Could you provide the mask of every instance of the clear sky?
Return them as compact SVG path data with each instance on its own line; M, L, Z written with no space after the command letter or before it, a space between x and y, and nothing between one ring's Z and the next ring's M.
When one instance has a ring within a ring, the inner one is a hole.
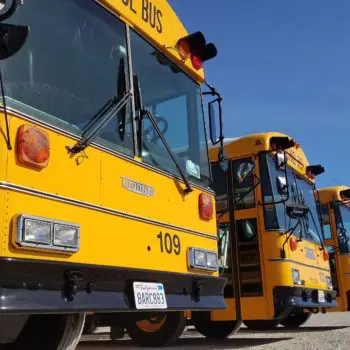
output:
M190 32L201 30L209 40L215 43L219 51L218 57L211 62L206 63L206 79L217 87L224 97L225 137L237 136L255 132L272 131L284 132L296 139L301 145L312 164L322 164L326 169L326 173L317 178L317 187L345 184L350 185L350 158L349 154L350 126L350 0L168 0Z

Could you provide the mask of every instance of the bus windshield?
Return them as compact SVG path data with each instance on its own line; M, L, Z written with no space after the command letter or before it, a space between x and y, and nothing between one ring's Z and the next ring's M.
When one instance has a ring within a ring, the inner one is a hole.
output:
M297 236L311 241L321 246L321 238L322 231L319 218L316 201L314 195L314 186L300 176L289 167L285 170L276 169L276 163L271 155L261 154L261 173L264 201L265 225L267 230L287 230L293 228L297 223L297 221L288 217L286 213L286 203L291 202L306 205L309 209L308 215L302 219L296 230L294 231ZM282 190L283 184L288 184L287 190ZM288 178L285 180L286 174Z
M347 240L343 240L339 242L340 250L341 253L345 254L349 254L350 252L350 209L349 207L342 204L337 206L336 207L335 213L336 218L337 230L341 229L345 229L346 231Z
M210 185L210 174L203 112L200 86L145 40L136 33L131 31L131 48L134 73L139 77L142 98L142 102L145 106L155 117L162 132L172 151L177 158L182 169L192 182L206 185ZM142 159L149 164L160 168L173 174L178 175L177 169L149 120L145 119L143 123L142 152Z
M122 68L126 72L128 89L132 71L139 78L144 105L155 115L159 126L184 172L190 181L206 187L210 185L210 174L200 86L139 35L131 30L130 37L130 51L127 39L127 26L115 16L94 1L66 0L37 0L25 2L11 19L12 24L27 25L31 28L25 46L15 55L1 64L7 106L11 109L56 128L66 133L81 137L84 133L89 122L112 97L121 98L126 91L120 91L118 79ZM134 157L135 151L132 122L133 112L130 98L124 113L114 116L94 139L94 143L120 153ZM141 151L143 162L177 176L178 170L147 119L143 126Z

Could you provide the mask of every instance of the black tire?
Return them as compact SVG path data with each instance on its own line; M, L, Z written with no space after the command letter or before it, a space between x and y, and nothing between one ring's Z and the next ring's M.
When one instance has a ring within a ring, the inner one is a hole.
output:
M131 338L141 346L152 347L163 347L168 346L172 344L179 338L183 331L186 324L186 321L183 312L168 312L160 314L156 319L145 319L144 322L148 322L154 325L157 329L150 331L146 331L139 327L140 321L135 322L131 320L127 320L125 325L127 332Z
M198 332L207 338L218 339L226 338L227 337L235 332L235 333L239 330L239 326L237 321L212 321L210 317L210 312L201 312L197 313L193 313L192 320L193 320L193 324Z
M311 315L311 313L296 313L288 315L285 319L283 319L280 323L280 324L287 328L297 328L306 323L310 317Z
M110 337L112 341L122 339L124 336L126 332L124 327L118 325L116 326L111 326L110 333Z
M258 331L271 330L277 327L279 323L279 320L245 320L247 321L243 321L244 325L250 330Z
M18 350L28 349L43 350L74 350L78 344L84 326L85 314L74 314L70 315L31 315L20 333L15 343L8 344L5 349Z

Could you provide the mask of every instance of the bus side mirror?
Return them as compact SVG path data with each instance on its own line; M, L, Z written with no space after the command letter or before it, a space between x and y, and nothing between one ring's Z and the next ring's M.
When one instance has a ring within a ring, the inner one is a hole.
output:
M278 193L281 195L288 195L288 187L287 180L285 176L277 176L276 180L277 184Z
M241 184L245 182L246 180L252 176L255 165L253 162L243 162L239 164L237 168L236 175L238 183Z
M216 106L219 106L218 101L217 99L214 100L208 103L209 124L210 138L213 145L217 144L220 140L220 136L217 132L217 127L218 121L220 124L219 116L220 112L219 110L219 115L216 111Z
M286 213L291 219L295 219L299 220L305 217L306 217L309 212L309 208L301 204L292 203L288 203L286 206Z
M29 27L25 26L14 25L1 23L0 26L0 60L6 59L12 56L20 50L24 45L28 35L29 31Z

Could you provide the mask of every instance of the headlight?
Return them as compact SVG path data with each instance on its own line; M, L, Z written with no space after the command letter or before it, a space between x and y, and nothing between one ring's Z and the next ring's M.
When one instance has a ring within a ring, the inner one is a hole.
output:
M218 267L218 257L216 252L212 251L205 250L197 248L190 248L189 251L189 264L190 268L195 269L214 271L217 271Z
M303 284L301 282L300 276L300 274L299 270L295 269L292 269L292 274L293 284L299 285Z
M26 215L21 215L17 221L17 243L19 246L28 247L48 249L62 251L75 252L79 250L80 229L78 225L37 217Z
M327 288L330 290L333 290L333 286L331 277L329 276L327 276L326 279Z
M194 264L195 266L206 267L206 252L198 250L194 250L193 252L194 258Z
M64 247L71 247L76 248L78 247L79 235L79 231L78 227L70 226L62 224L54 224L54 245Z
M24 219L24 226L22 238L24 242L36 244L42 244L49 245L51 242L51 223L46 221L41 221L33 219Z

